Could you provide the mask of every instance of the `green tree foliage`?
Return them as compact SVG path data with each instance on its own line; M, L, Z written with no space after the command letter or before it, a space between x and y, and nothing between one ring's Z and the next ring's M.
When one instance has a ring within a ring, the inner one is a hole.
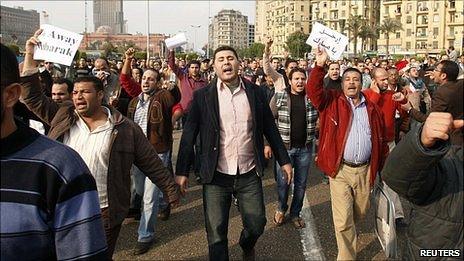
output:
M249 58L262 57L263 55L265 45L261 43L253 43L253 44L248 47L249 48L240 49L237 51L240 58Z
M14 53L14 54L18 56L20 53L20 49L18 45L14 44L10 44L6 46Z
M354 55L356 58L357 54L358 37L360 37L360 32L362 28L365 23L364 18L360 15L350 15L350 16L345 25L345 29L350 33L350 40L353 41L354 47Z
M138 51L140 52L135 52L134 57L134 58L139 59L137 60L144 59L144 61L147 57L147 52L143 51Z
M290 34L285 43L286 45L286 49L290 54L293 58L299 58L303 57L305 53L307 53L311 52L311 46L307 45L306 41L309 36L309 35L299 31L293 32L295 33Z
M373 39L375 42L378 38L378 35L377 30L373 27L366 23L363 23L363 24L359 31L359 36L362 40L361 45L361 51L365 51L366 49L366 43L368 39Z
M110 57L112 54L117 52L117 50L116 48L111 42L105 41L102 45L101 47L103 51L102 54L105 57Z
M402 26L400 21L390 17L385 19L384 19L382 24L378 27L379 32L385 34L386 44L386 52L388 58L389 52L389 37L390 33L395 33L398 31L403 30Z

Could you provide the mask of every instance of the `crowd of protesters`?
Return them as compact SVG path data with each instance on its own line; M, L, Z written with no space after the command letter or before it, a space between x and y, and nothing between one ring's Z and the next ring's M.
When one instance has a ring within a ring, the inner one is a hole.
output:
M274 166L278 206L272 221L278 227L288 220L298 229L306 227L301 212L312 160L325 175L324 183L330 186L331 205L339 260L355 260L357 253L356 224L369 210L371 190L376 180L380 180L394 203L397 229L409 227L408 256L418 258L420 249L457 249L463 252L463 175L462 171L464 55L459 56L451 46L448 54L419 61L413 57L405 57L397 61L372 57L330 61L325 51L317 47L312 59L276 58L271 53L272 39L266 39L263 57L240 59L233 47L219 47L210 59L184 61L171 50L165 59L136 60L134 48L127 49L122 60L78 59L72 68L63 69L49 61L34 61L33 56L40 29L26 42L24 63L18 65L15 58L5 46L1 45L2 128L2 168L1 231L2 259L48 259L111 259L123 221L129 215L140 219L135 256L147 252L153 244L159 219L166 221L188 187L188 177L192 172L203 187L203 203L210 260L228 260L228 224L231 202L237 204L243 223L240 243L244 260L255 260L255 243L263 233L266 221L261 178L267 166ZM174 129L183 129L175 169L172 162ZM414 214L406 221L399 196L411 202ZM431 241L424 238L433 231L439 231ZM289 208L288 202L290 190L294 194Z

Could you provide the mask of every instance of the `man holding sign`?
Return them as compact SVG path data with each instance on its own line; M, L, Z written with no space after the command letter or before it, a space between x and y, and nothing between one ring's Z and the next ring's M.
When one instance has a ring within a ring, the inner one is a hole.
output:
M330 178L330 186L333 217L338 249L338 260L356 260L356 245L357 239L355 223L366 214L369 207L369 194L377 173L382 167L383 154L386 149L386 145L383 141L383 122L381 112L377 105L367 100L361 92L362 82L361 72L354 68L346 69L342 76L342 90L329 90L323 88L323 79L325 74L324 67L328 58L327 52L320 48L316 48L316 65L313 69L306 87L306 92L309 98L320 114L320 141L317 162L318 167Z

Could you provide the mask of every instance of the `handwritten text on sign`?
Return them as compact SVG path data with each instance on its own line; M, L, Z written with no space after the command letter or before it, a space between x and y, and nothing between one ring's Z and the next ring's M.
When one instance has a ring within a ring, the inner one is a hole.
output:
M79 34L62 29L51 25L44 24L40 27L44 30L39 36L40 44L36 48L34 55L34 60L45 60L64 65L70 66L72 63L75 54L78 49L83 36Z
M312 27L312 31L309 37L306 42L306 43L316 49L319 46L325 49L332 60L338 60L341 56L344 50L348 43L348 38L344 35L329 28L321 24L316 22Z

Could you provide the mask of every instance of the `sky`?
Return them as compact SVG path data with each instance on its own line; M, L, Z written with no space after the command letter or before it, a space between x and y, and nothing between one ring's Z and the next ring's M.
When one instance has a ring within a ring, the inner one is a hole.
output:
M150 20L150 33L176 34L180 32L185 32L188 40L195 43L195 49L205 45L208 37L208 17L212 17L218 13L221 9L231 9L238 10L244 15L248 16L248 22L254 25L255 17L255 1L157 1L149 0ZM5 1L1 0L1 5L10 7L17 6L21 6L26 10L33 9L41 13L45 11L49 14L48 23L68 30L80 33L84 32L85 24L85 1ZM147 30L147 1L126 1L124 3L124 17L127 22L128 33L141 33L146 34ZM87 0L87 10L88 18L87 27L89 32L94 31L93 20L93 7L92 0Z

